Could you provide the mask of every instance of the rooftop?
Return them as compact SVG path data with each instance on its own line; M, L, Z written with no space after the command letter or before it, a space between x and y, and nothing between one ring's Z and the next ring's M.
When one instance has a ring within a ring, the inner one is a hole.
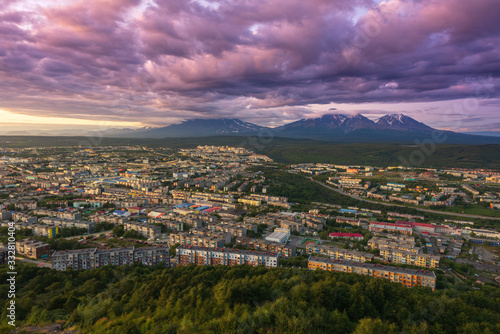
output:
M376 264L364 263L351 262L351 261L338 260L327 258L309 256L309 261L320 262L328 264L337 264L355 267L359 267L374 270L390 271L391 272L407 274L422 276L431 277L437 277L433 271L414 269L398 267L389 266Z
M226 248L212 248L196 246L182 245L181 245L176 249L187 249L205 251L218 252L229 253L233 253L249 255L258 255L262 256L275 257L279 256L279 253L271 252L263 252L251 250L243 250L231 248L232 249Z

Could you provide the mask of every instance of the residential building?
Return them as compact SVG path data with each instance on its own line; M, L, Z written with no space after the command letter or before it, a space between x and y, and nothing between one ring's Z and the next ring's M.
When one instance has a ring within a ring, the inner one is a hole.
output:
M161 233L161 227L156 225L146 224L148 223L130 222L126 222L124 225L124 229L125 231L134 230L136 231L148 239L158 237Z
M292 245L284 244L261 239L257 239L242 237L236 239L235 244L237 244L260 251L264 251L280 253L282 258L290 258L296 256L296 247Z
M396 223L376 222L370 222L369 229L369 231L374 232L383 232L385 231L393 233L399 233L407 235L411 235L413 233L412 226L410 225L397 222Z
M17 254L25 256L30 258L37 259L41 258L43 256L48 256L50 253L50 245L44 242L32 239L24 239L16 241L16 250Z
M312 270L317 269L332 271L336 271L348 273L354 273L379 278L384 278L394 282L400 283L409 288L419 286L429 287L434 291L436 287L436 277L435 273L431 271L402 268L374 264L354 262L318 257L310 256L308 262L308 268Z
M218 248L222 248L226 242L225 243L225 239L217 236L211 236L195 234L192 234L185 232L184 233L170 234L170 245L176 245L174 244L185 245L190 245L204 247Z
M178 265L186 265L190 264L203 265L225 265L229 266L238 265L249 265L254 266L263 265L267 268L275 268L279 267L279 262L280 254L272 252L262 252L236 249L216 248L209 248L194 246L179 246L176 251L177 261Z
M125 265L133 263L141 263L150 266L160 264L167 266L171 265L170 264L169 247L157 246L156 247L130 248L100 249L94 248L73 250L59 251L55 252L52 257L52 268L58 270L65 270L71 268L74 270L83 269L87 270L101 267L105 265Z
M1 211L0 214L0 221L8 220L12 218L12 213L9 211Z
M391 249L382 247L380 250L380 258L385 262L391 263L406 264L430 268L438 268L439 266L440 257L428 254L416 254L412 252Z
M359 233L346 233L338 232L334 232L329 234L330 238L337 238L353 240L358 240L358 241L363 239L363 235Z
M366 253L361 252L356 250L349 250L332 246L315 244L317 245L311 245L306 247L306 254L318 254L328 256L333 259L337 259L350 261L355 262L368 262L374 260L374 254Z
M373 249L382 249L382 248L394 250L398 250L412 253L417 255L420 251L420 248L415 247L415 241L413 237L404 237L407 239L384 238L372 237L368 242L368 246ZM405 236L400 236L403 237Z
M58 233L59 235L59 227L57 226L40 225L36 225L33 229L33 233L34 235L45 236L49 238L55 238Z

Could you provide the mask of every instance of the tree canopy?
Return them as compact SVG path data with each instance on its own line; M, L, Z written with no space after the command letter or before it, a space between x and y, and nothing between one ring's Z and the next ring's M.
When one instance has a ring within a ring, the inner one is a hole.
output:
M73 327L87 333L329 333L391 333L395 332L422 333L459 333L500 332L500 290L487 285L476 291L440 290L433 292L427 288L409 288L384 280L350 274L302 269L266 269L262 267L238 266L192 266L173 268L147 267L136 265L119 267L109 266L89 271L69 271L63 272L20 264L18 268L16 306L18 325L38 325L65 321L65 328ZM7 289L7 268L1 268L0 302L3 306L0 331L12 329L6 324Z

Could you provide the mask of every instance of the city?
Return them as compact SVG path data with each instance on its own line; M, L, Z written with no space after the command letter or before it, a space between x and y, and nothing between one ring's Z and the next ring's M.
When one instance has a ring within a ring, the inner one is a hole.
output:
M68 154L64 148L36 148L9 150L12 157L4 156L1 164L2 224L4 229L11 225L27 239L16 241L17 254L36 260L57 270L98 268L104 264L122 265L136 263L171 266L193 263L198 265L235 264L262 265L275 268L296 257L307 259L307 268L327 268L317 263L323 259L346 261L347 267L327 269L361 273L355 269L374 262L390 274L387 279L402 282L395 274L402 269L391 264L410 266L415 276L423 275L430 280L426 283L418 281L410 286L427 285L436 288L436 276L433 271L421 271L417 268L438 269L449 279L467 276L474 278L473 285L499 281L498 254L500 242L500 232L481 219L466 221L450 217L437 219L425 212L419 215L391 211L391 207L376 209L369 207L337 206L332 208L328 203L294 203L284 196L275 196L276 181L266 175L269 168L316 181L315 186L332 185L346 197L379 199L383 202L401 202L411 204L406 208L435 205L439 208L454 208L459 198L465 203L474 203L480 211L491 210L492 220L500 216L497 209L500 186L499 172L487 170L411 169L399 166L387 168L322 164L308 164L281 166L268 157L242 148L223 146L199 146L192 149L150 149L142 147L107 147L91 149L77 149ZM457 264L468 264L471 268L466 273L452 269ZM2 248L2 263L6 263L7 249ZM68 243L56 243L62 235ZM295 211L295 207L306 208L308 211ZM407 183L381 182L382 179ZM238 255L239 261L230 260Z
M275 334L457 334L500 333L500 25L498 0L90 0L5 0L0 3L0 333L93 334L215 334L244 333Z

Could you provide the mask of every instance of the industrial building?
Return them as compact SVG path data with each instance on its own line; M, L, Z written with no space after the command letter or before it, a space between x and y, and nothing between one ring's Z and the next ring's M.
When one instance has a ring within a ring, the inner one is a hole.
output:
M286 243L288 240L290 236L290 230L288 229L280 228L276 228L273 233L272 233L264 239L270 241L280 243Z

